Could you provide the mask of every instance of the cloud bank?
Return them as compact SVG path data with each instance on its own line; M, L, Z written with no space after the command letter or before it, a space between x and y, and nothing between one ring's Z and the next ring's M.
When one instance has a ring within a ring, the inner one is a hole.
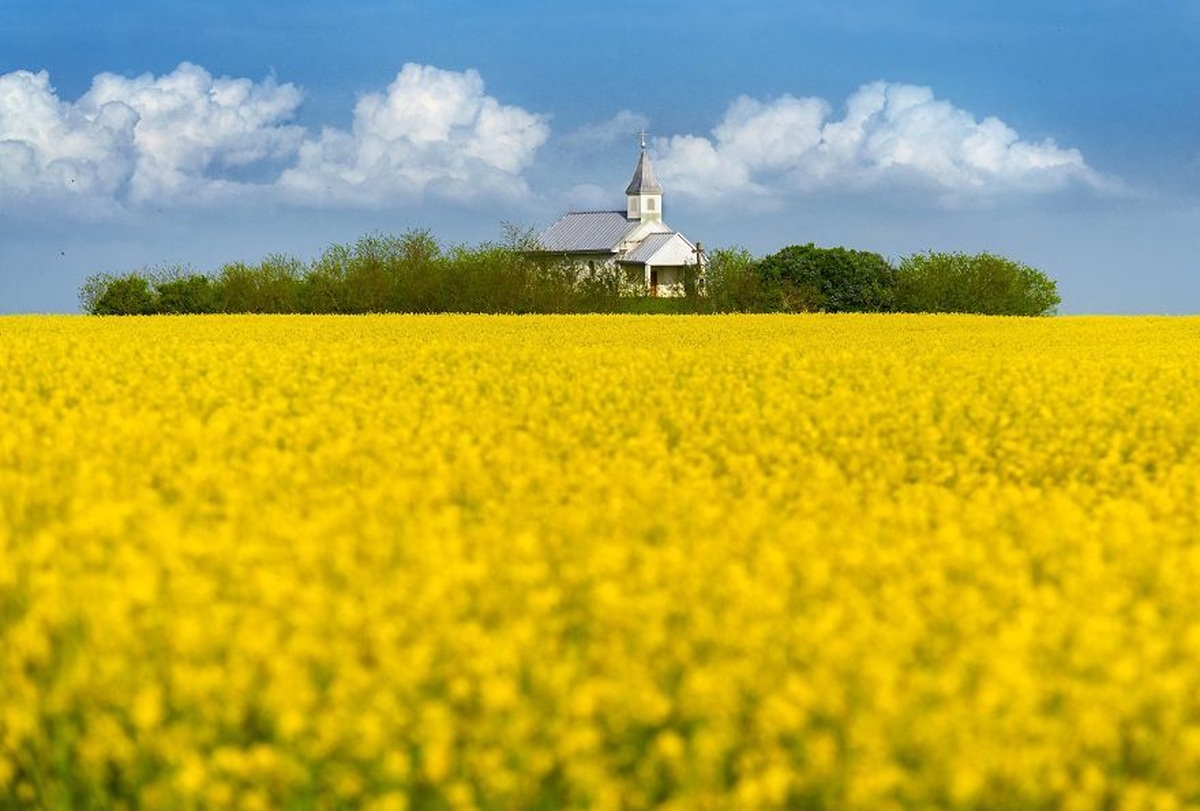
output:
M531 195L525 176L550 136L548 117L488 96L480 74L407 63L387 88L358 97L349 129L325 128L315 133L294 123L304 95L293 83L212 76L205 68L185 62L168 75L128 77L107 73L96 76L86 94L72 102L59 98L46 72L17 71L0 76L0 201L49 202L64 209L223 205L237 200L331 207L386 207L433 199L465 204L518 201ZM943 204L997 196L1040 194L1076 185L1102 191L1115 185L1090 168L1078 150L1024 139L995 116L979 120L920 86L878 82L863 86L848 99L841 119L823 99L786 96L764 101L744 96L734 101L709 136L683 134L655 140L658 174L670 192L703 202L776 205L792 196L819 192L900 190L925 194ZM623 109L610 118L559 136L562 149L589 152L614 146L648 123L644 115ZM580 176L567 182L594 183L598 178Z
M59 99L46 72L18 71L0 76L0 199L84 199L121 205L201 204L241 197L264 197L316 204L341 203L378 206L430 196L461 201L520 197L528 192L522 173L550 133L544 117L502 103L485 93L482 79L476 71L455 72L414 64L405 65L385 92L365 94L356 103L351 132L327 128L315 136L292 123L304 96L294 85L213 76L197 65L184 63L167 75L129 78L107 73L96 76L89 91L74 103Z
M930 88L878 81L864 86L848 98L843 119L831 119L832 107L823 99L785 96L764 102L744 95L732 103L710 137L682 135L656 140L658 174L670 190L709 203L751 199L768 205L790 195L831 190L877 190L899 187L927 190L942 204L1013 194L1041 194L1077 184L1102 191L1115 185L1088 166L1079 150L1060 148L1053 140L1027 141L997 117L976 120L972 114L935 97Z

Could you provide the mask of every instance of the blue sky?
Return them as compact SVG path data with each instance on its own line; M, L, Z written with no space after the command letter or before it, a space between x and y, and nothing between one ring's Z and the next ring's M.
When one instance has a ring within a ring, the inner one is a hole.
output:
M310 259L328 244L352 241L366 232L429 228L445 244L499 239L505 221L540 229L568 208L616 207L637 158L634 131L647 128L669 223L710 247L741 245L760 255L807 241L877 251L893 259L926 249L998 252L1040 268L1058 280L1066 312L1200 312L1200 2L940 2L901 0L831 3L767 1L625 3L330 0L88 3L77 0L6 0L0 10L0 312L71 312L86 275L182 263L204 271L278 252Z

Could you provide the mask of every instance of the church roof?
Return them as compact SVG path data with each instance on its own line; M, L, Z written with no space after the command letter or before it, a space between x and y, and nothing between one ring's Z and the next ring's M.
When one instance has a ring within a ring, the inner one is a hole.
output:
M539 235L538 240L544 250L550 252L616 252L626 235L639 225L641 221L629 219L624 211L590 211L567 213Z
M674 238L678 232L669 232L665 233L655 233L648 236L624 257L620 261L626 263L636 263L643 264L649 261L660 249Z
M663 194L663 189L657 179L652 166L644 149L641 152L637 166L625 193L631 195L646 193Z

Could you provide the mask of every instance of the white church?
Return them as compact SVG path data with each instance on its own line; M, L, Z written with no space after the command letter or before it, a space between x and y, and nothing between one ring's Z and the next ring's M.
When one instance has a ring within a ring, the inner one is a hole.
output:
M626 282L653 296L683 296L685 267L700 264L699 280L703 278L704 257L701 247L667 225L662 218L663 189L657 179L646 151L645 137L643 132L638 163L626 191L627 203L625 210L571 212L561 217L537 237L544 253L562 257L591 270L607 265L622 268Z

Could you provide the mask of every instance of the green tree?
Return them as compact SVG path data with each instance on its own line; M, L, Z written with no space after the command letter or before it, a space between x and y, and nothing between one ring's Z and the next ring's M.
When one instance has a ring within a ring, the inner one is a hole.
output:
M896 273L896 309L909 312L953 312L998 315L1033 316L1053 314L1061 302L1055 281L1042 272L1019 262L988 253L970 255L959 252L943 253L931 251L904 257Z
M360 238L351 253L344 278L347 308L353 313L378 313L393 309L403 309L397 300L400 247L396 238L372 232Z
M96 315L137 315L150 314L155 311L155 297L152 290L150 280L144 273L136 272L121 276L110 274L96 274L86 280L80 294L82 307L85 313Z
M186 268L176 267L169 267L156 272L153 277L154 312L170 314L191 314L215 312L217 308L216 291L213 281L209 277Z
M288 255L276 254L267 257L257 267L236 261L223 266L215 281L214 300L218 311L225 313L290 313L299 312L301 307L303 278L306 270L305 264Z
M87 276L79 291L79 301L82 312L93 315L99 314L97 310L100 300L106 292L109 285L116 276L106 273L98 273Z
M758 264L758 271L767 285L777 289L787 309L795 311L862 312L888 311L893 307L894 268L877 253L840 248L819 248L810 243L806 245L787 247L762 259Z
M301 311L306 313L321 314L346 313L350 311L347 280L353 250L348 246L341 244L335 244L325 249L321 255L309 268L303 279L300 290Z
M216 296L218 310L225 314L254 312L257 301L257 288L254 268L242 262L234 262L223 265L216 279Z
M730 247L709 251L706 272L706 288L709 308L717 312L757 312L778 310L783 308L777 289L769 287L764 281L757 268L758 262L747 249L739 247Z
M377 266L388 289L387 309L398 312L436 312L450 309L452 290L447 290L451 285L446 268L446 261L441 247L430 231L423 229L408 229L400 237L371 234L360 239L355 247L352 263L353 275L360 273L367 279L376 271L370 269Z

